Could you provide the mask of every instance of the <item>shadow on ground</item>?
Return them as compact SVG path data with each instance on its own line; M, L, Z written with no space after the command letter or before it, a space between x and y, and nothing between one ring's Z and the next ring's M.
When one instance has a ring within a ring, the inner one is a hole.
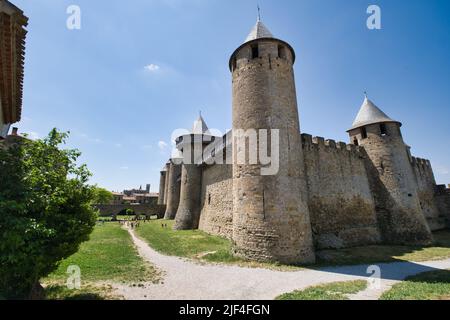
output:
M450 230L435 232L434 237L435 241L432 245L423 247L415 246L391 246L383 245L349 248L338 250L323 250L318 252L318 263L310 268L323 271L348 275L366 277L372 277L373 271L368 273L368 268L374 265L379 267L381 272L381 278L387 280L404 280L406 277L421 273L437 271L441 269L428 266L421 264L420 261L434 261L439 264L438 260L443 260L450 259ZM450 282L450 270L447 276Z

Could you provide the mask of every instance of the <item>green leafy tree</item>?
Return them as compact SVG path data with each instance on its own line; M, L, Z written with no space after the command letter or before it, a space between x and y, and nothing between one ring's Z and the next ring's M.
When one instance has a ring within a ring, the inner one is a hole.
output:
M108 204L113 200L113 196L112 192L109 191L103 188L102 188L95 186L94 189L94 197L93 204Z
M59 148L61 144L65 144L68 134L53 129L45 139L35 141L25 140L8 148L0 148L0 291L4 298L30 299L40 286L39 280L55 270L61 260L77 252L80 244L88 239L94 227L97 215L91 204L95 194L93 187L88 185L90 174L85 165L78 166L76 162L81 153L76 150L63 150Z

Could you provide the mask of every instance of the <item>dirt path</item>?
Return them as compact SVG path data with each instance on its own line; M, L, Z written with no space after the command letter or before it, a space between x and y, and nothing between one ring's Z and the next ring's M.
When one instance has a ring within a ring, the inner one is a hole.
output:
M281 294L319 284L341 281L367 279L372 275L367 273L368 265L323 268L318 270L309 269L292 272L286 272L263 269L246 268L235 266L211 264L202 265L186 259L162 255L151 248L142 240L138 238L132 230L128 230L141 256L166 273L164 279L160 284L147 284L143 287L133 287L117 284L113 285L117 293L131 300L144 300L148 299L165 300L173 299L178 300L190 299L195 300L271 300ZM378 264L381 270L381 286L368 289L350 297L352 299L378 299L384 291L389 289L393 285L409 276L438 269L450 269L450 259L449 260L415 263L411 262L402 262Z

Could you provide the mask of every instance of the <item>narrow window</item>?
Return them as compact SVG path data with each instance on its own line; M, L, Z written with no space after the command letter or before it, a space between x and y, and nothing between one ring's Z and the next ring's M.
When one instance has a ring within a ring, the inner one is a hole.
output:
M232 71L234 71L237 67L237 60L235 56L232 61Z
M208 205L212 204L211 203L211 194L208 194Z
M251 47L252 51L252 59L255 59L259 57L259 49L258 45L254 45Z
M359 143L356 137L354 140L354 145L357 146L359 145Z
M385 136L387 135L387 131L386 124L382 123L381 125L380 123L380 130L381 136Z
M362 139L366 139L368 137L366 128L364 127L361 128L361 133Z
M280 45L279 47L278 45L278 57L284 59L288 58L287 57L286 52L286 48L284 46Z

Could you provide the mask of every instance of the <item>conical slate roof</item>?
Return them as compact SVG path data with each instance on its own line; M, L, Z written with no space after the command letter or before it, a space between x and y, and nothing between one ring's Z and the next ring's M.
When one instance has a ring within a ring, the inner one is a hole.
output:
M272 34L268 29L262 22L259 18L256 24L253 28L248 36L245 41L246 42L262 38L273 38Z
M401 123L397 121L392 119L388 116L370 100L366 96L364 101L356 118L353 123L352 128L348 131L355 129L368 125L377 123L390 122L395 122L401 124Z
M209 132L209 129L206 124L202 116L200 115L199 117L194 123L192 131L193 134L204 134Z

